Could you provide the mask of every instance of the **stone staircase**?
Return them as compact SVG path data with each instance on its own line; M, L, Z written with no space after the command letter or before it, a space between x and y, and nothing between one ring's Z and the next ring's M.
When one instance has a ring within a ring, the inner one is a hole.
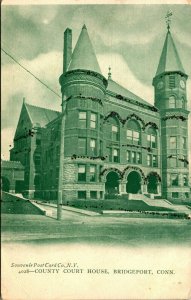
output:
M141 200L148 205L154 207L161 207L165 208L170 209L177 212L184 213L191 215L191 208L190 208L185 205L175 205L168 201L168 200L160 198L156 199L152 199L146 196L147 195L140 194L136 194L132 195L132 193L130 199L133 200Z

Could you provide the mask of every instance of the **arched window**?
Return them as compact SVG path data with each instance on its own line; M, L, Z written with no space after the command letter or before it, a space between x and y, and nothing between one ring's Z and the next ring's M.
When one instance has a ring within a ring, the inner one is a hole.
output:
M136 121L132 120L130 120L127 125L127 138L128 142L135 143L133 144L138 144L138 146L141 142L141 130L139 125Z
M109 119L111 126L111 137L113 141L119 141L119 124L118 120L117 120L114 118L110 118L110 121Z
M181 105L181 108L185 108L185 102L183 96L181 99L181 103L180 101Z
M170 96L169 99L169 108L175 108L176 106L176 100L174 96Z
M154 127L149 127L147 133L147 143L148 147L152 148L156 148L157 146L157 134L156 129L152 128Z

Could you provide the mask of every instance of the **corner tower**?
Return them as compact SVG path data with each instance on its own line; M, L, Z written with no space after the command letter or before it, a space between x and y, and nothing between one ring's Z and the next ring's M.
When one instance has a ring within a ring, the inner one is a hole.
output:
M169 22L167 28L168 29L162 52L156 74L153 80L153 84L155 92L155 105L159 110L161 118L161 146L162 168L162 185L163 197L175 202L181 202L189 199L189 179L188 156L188 116L187 103L186 82L188 77L185 72L170 31Z
M73 52L71 54L71 30L65 30L64 60L65 59L63 74L58 78L61 86L63 113L65 110L64 147L64 157L63 190L67 199L82 199L95 198L99 199L103 197L104 189L103 183L100 183L99 177L100 169L103 164L103 130L102 126L103 112L103 106L107 85L107 81L102 74L90 39L88 33L86 26L84 24Z

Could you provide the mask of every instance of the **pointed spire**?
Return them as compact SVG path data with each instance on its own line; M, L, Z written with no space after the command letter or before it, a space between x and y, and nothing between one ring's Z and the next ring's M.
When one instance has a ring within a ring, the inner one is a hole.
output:
M169 25L167 29L168 29L162 52L156 74L155 76L157 76L165 72L172 72L174 71L178 72L178 71L185 74L185 72L178 53L172 37L170 31L170 29Z
M25 97L24 96L23 99L23 105L26 101Z
M72 55L71 61L69 65L68 70L69 71L77 69L89 70L94 71L101 74L101 72L95 53L90 39L88 33L87 29L85 24L84 24L77 42Z
M108 72L108 80L111 79L111 75L112 75L111 71L111 67L109 65Z

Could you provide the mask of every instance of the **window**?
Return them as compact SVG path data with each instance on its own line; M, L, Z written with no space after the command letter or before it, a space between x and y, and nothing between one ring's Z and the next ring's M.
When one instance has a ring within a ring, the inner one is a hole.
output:
M177 158L175 157L171 157L170 160L170 167L177 167Z
M58 162L60 155L60 146L58 144L56 147L56 159Z
M112 162L112 148L107 148L108 158L109 158L109 162Z
M175 108L176 106L176 101L174 96L170 96L169 99L169 108Z
M41 145L41 140L42 139L38 138L36 140L36 145L39 146Z
M151 166L151 155L149 153L147 156L147 166Z
M187 166L187 157L185 156L183 156L183 160L182 164L183 162L183 167L186 168Z
M155 155L153 155L152 159L152 163L153 167L158 167L158 165L157 156Z
M170 149L176 149L177 145L177 138L173 136L174 137L170 137Z
M186 149L186 137L182 137L182 148L185 149Z
M117 126L113 125L112 126L112 140L117 141L119 140L119 136L118 132L119 128Z
M137 164L141 164L141 153L137 152Z
M156 132L153 128L149 128L147 135L147 143L148 147L155 148L157 147L157 136Z
M86 112L79 112L79 127L82 128L87 128L87 117Z
M169 87L170 89L175 88L175 76L173 75L169 75Z
M172 192L172 198L178 198L179 197L179 193L177 192Z
M126 158L127 162L130 162L131 158L130 160L130 156L131 152L129 151L128 151L126 153Z
M97 191L90 191L90 198L93 199L97 199Z
M90 147L91 153L92 155L96 155L96 140L94 139L90 139Z
M104 130L103 129L103 116L100 116L100 131Z
M78 149L79 155L86 155L87 153L86 142L86 138L79 138L78 141Z
M174 186L178 186L178 175L176 174L171 174L171 185Z
M96 128L96 114L95 113L91 113L90 118L90 127L94 129Z
M136 152L133 151L131 156L132 158L132 163L134 163L135 165L136 161Z
M86 191L78 191L78 199L86 199Z
M119 162L119 150L117 149L113 149L113 161L115 162Z
M128 127L127 130L126 137L127 135L127 140L131 142L132 143L136 144L140 144L140 128L138 124L137 123L137 122L131 120L130 122L129 120L127 127Z
M183 182L184 186L188 186L188 177L185 173L183 176Z
M104 155L103 154L103 143L104 142L100 141L100 156Z
M96 171L96 166L94 165L90 165L90 182L95 182L96 176L95 178L96 173L95 175Z
M84 181L86 181L86 169L85 165L79 165L78 168L78 180L79 182Z

